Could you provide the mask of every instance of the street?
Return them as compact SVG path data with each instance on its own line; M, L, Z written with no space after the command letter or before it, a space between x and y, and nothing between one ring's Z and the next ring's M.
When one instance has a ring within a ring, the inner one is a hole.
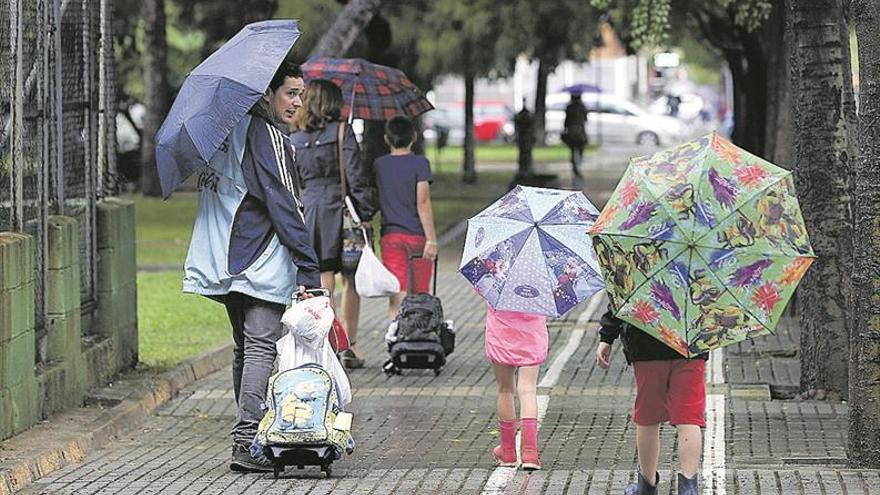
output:
M229 371L221 371L192 385L143 424L133 425L130 434L91 454L85 462L48 475L22 492L30 494L175 494L462 493L565 493L618 494L633 479L636 467L633 423L629 420L633 395L632 373L616 345L610 370L606 372L595 366L593 354L597 341L597 321L605 306L604 295L580 305L564 319L550 324L550 353L539 383L540 448L544 469L530 474L511 468L495 468L490 451L498 440L492 375L483 355L484 304L455 271L456 245L444 250L439 289L446 317L456 320L457 348L439 378L429 371L411 371L387 378L379 368L384 359L385 301L371 300L363 303L361 348L366 351L367 367L352 371L355 453L336 462L329 480L316 468L289 468L278 481L270 474L241 474L228 471L231 426L234 410ZM770 399L770 388L796 382L796 361L785 357L785 350L797 344L796 330L786 319L775 336L713 353L707 368L707 423L703 453L703 493L712 494L863 494L880 493L880 474L875 471L841 470L845 461L846 406L832 403L779 401ZM669 480L673 477L675 432L668 426L662 429L660 493L673 493Z

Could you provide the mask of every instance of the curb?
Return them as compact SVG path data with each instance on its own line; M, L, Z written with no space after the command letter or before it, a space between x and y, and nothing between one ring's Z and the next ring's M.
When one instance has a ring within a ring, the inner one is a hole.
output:
M3 457L13 454L0 463L0 495L10 495L48 474L60 469L71 462L82 462L88 453L107 444L118 434L131 428L131 425L144 419L179 393L182 388L229 365L232 358L232 343L228 343L182 362L176 367L152 379L129 397L103 412L96 418L85 423L85 427L73 432L64 432L64 424L83 418L81 408L70 410L1 443ZM41 445L38 451L16 448L16 444Z

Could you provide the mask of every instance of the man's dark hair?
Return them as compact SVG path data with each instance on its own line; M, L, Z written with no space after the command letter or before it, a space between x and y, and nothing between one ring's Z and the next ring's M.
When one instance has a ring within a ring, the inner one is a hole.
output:
M404 116L396 116L386 122L385 129L385 134L390 145L394 148L405 148L414 142L415 138L415 129L411 120Z
M284 60L279 67L272 79L269 85L270 90L274 91L283 85L286 79L290 77L298 78L302 78L303 74L299 65L289 60Z

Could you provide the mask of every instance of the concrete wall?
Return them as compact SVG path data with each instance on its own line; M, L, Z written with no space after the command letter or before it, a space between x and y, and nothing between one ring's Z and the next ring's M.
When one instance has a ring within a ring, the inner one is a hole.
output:
M74 218L58 216L49 217L45 266L45 359L36 366L34 302L34 239L19 233L0 233L0 441L21 432L52 413L81 404L90 388L105 383L121 370L137 363L137 332L134 203L110 198L97 203L97 307L93 314L83 315L80 304L79 225ZM98 337L83 341L83 324L94 327L90 333Z

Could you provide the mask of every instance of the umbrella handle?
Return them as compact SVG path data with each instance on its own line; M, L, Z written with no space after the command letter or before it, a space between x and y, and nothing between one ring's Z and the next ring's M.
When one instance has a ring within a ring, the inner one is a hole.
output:
M348 117L348 124L352 126L353 120L354 103L356 92L356 81L352 86L351 98L350 109Z

